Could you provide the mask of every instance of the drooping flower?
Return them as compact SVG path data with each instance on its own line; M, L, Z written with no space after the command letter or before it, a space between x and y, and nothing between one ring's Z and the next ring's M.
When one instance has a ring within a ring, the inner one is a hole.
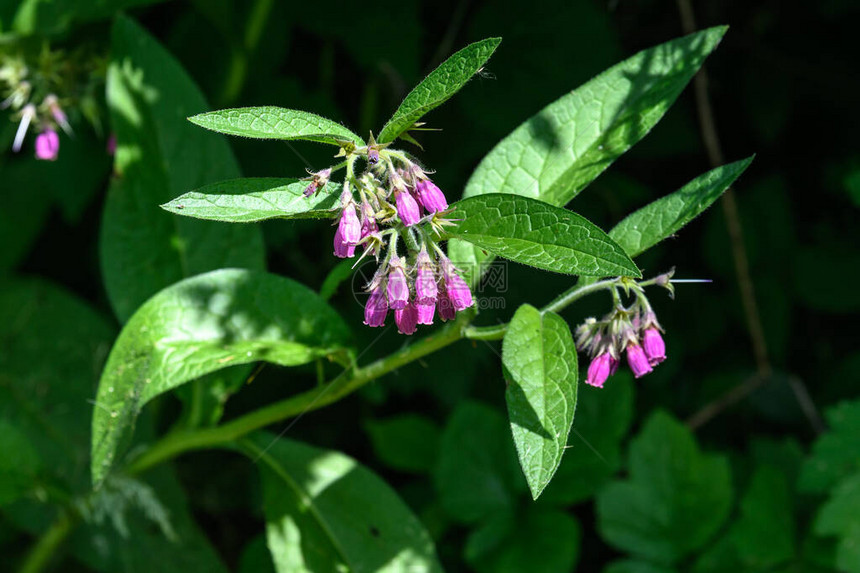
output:
M415 302L414 304L417 314L417 323L423 325L429 325L433 324L433 320L437 303L433 302L425 303Z
M361 205L361 224L360 239L365 239L366 237L379 231L378 225L375 216L374 208L364 199Z
M398 330L401 334L411 335L416 331L417 327L418 316L417 311L413 303L409 302L401 309L395 310L395 320Z
M427 253L426 249L422 249L416 258L415 268L416 270L415 287L416 295L416 302L426 304L434 304L436 300L438 291L435 269L435 266Z
M653 370L643 349L639 344L631 343L627 345L626 352L629 365L636 379L649 373Z
M42 160L53 161L57 159L60 145L58 134L51 129L47 129L38 135L35 142L35 155L37 159Z
M418 204L409 192L402 188L395 189L396 210L401 222L408 227L413 225L421 219L421 215Z
M387 289L388 305L392 310L401 310L407 306L409 297L409 288L404 268L402 262L396 254L390 259Z
M658 329L654 327L649 327L644 332L642 336L642 344L645 353L651 366L655 366L666 359L665 350L665 343Z
M448 204L444 194L435 183L428 179L422 179L417 182L415 188L418 199L425 209L429 212L435 212L442 211L448 208Z
M612 373L613 359L609 352L603 352L593 359L590 364L587 373L586 384L596 387L601 388L605 382Z
M438 297L436 304L440 319L443 321L453 320L455 318L456 314L453 303L446 292L441 292Z
M385 289L381 283L374 287L365 305L364 318L364 324L371 327L379 327L383 326L388 310L388 305L385 298Z
M343 206L337 232L334 241L335 254L340 258L353 257L355 248L361 237L361 224L357 216L355 204L351 195L345 191L341 199Z
M440 262L447 295L456 311L461 311L473 305L472 295L468 286L449 259L443 255L440 255Z
M348 243L344 238L341 226L339 225L334 237L333 243L335 256L342 258L350 258L354 256L356 245Z

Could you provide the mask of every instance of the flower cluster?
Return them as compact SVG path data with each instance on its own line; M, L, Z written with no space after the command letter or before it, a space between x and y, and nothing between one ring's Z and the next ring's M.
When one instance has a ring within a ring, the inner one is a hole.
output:
M448 205L445 195L418 164L404 153L376 144L371 135L370 143L361 149L346 144L340 153L347 158L343 165L309 174L305 196L314 195L328 184L333 170L346 166L346 175L339 201L339 214L333 244L335 255L342 258L354 257L357 246L361 248L364 256L373 256L380 265L365 289L370 293L365 308L365 324L372 327L383 326L389 310L393 310L399 333L414 334L418 325L432 325L436 311L442 321L453 319L456 313L473 305L471 290L436 241L442 227L450 222L443 218ZM355 161L360 157L364 157L367 167L361 175L355 174ZM402 258L397 252L402 243L405 252Z
M104 88L99 79L104 73L99 73L105 65L83 49L68 55L46 49L28 61L20 54L0 54L0 109L11 109L18 126L12 148L16 152L20 151L30 129L34 128L38 133L35 139L35 157L40 160L52 161L57 159L60 146L59 130L70 136L74 135L66 110L76 105L82 108L85 116L98 126L96 94ZM59 93L69 94L61 97Z
M600 320L589 318L576 329L576 343L579 350L587 353L592 359L588 369L586 383L599 388L617 371L622 355L626 355L628 364L636 379L649 373L666 358L665 344L661 334L663 330L641 288L635 284L636 301L629 307L625 308L621 303L617 292L613 291L616 301L615 309Z

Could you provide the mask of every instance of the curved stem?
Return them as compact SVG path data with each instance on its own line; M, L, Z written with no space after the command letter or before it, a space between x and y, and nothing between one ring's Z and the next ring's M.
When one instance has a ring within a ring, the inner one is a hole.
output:
M18 572L23 573L37 573L44 570L58 548L71 533L79 518L75 515L70 514L67 510L62 510L58 517L32 548Z

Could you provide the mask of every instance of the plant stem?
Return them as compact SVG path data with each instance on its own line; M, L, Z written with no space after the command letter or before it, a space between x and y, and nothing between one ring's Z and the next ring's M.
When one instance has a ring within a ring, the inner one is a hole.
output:
M58 548L73 530L79 518L75 515L70 514L67 510L62 510L57 518L47 531L45 531L30 551L20 569L18 573L37 573L44 570Z
M474 317L474 312L464 312L452 323L413 344L374 362L365 367L345 371L330 382L318 387L252 412L220 426L189 431L178 431L166 436L129 465L126 471L131 475L140 473L181 453L192 450L204 449L232 442L249 433L273 423L299 416L337 401L375 379L385 374L447 346L461 339L469 322Z

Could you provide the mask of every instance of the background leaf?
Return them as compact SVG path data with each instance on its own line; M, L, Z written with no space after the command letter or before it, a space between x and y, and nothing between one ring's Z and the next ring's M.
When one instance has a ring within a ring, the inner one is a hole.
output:
M159 205L179 194L216 180L234 178L239 175L239 169L225 141L210 136L184 121L189 112L206 107L203 96L175 59L145 31L128 18L118 18L113 26L111 63L109 67L107 93L112 125L118 140L116 159L117 176L112 183L104 209L100 243L102 273L110 302L121 321L127 320L138 306L157 291L185 277L223 267L264 268L264 252L259 229L251 226L229 226L172 216L159 209Z
M602 537L612 546L660 563L672 564L707 542L717 531L729 515L732 498L731 479L727 460L720 456L701 454L689 430L665 413L657 412L651 416L630 446L629 463L630 479L609 484L597 496L598 529Z
M629 256L635 257L661 241L671 236L709 207L746 169L751 163L754 157L746 159L716 168L692 180L677 191L659 199L632 213L620 222L609 232L609 236L619 244Z
M302 364L343 351L350 339L349 329L338 315L309 289L289 279L254 271L226 269L187 279L160 292L141 307L129 321L115 343L101 377L92 420L92 473L94 482L98 483L107 475L127 437L142 406L155 397L205 374L230 366L262 361L288 366Z
M350 141L359 146L365 145L362 139L340 124L309 112L269 106L260 106L221 110L202 113L188 118L194 124L219 133L259 139L304 140L340 146L342 140Z
M378 139L379 143L388 143L398 138L423 116L443 103L463 87L475 73L479 71L501 42L501 38L489 38L469 45L452 55L421 82L409 93L379 134Z
M477 247L520 263L559 273L594 276L622 275L640 277L641 273L632 261L604 232L584 218L567 210L533 199L503 194L489 194L456 202L450 218L458 221L457 226L449 228L448 235L468 241Z
M576 409L578 368L576 348L567 323L555 313L542 313L531 305L522 305L516 311L505 334L502 350L502 360L509 383L505 392L511 428L520 463L534 499L538 497L553 477L561 462Z
M211 184L180 196L162 205L164 210L180 215L201 219L228 222L254 222L277 218L289 219L298 218L333 218L339 204L340 183L331 183L311 197L305 197L303 193L309 182L295 179L244 178Z
M340 453L316 448L260 431L241 442L241 447L260 467L269 546L277 571L293 573L344 570L360 573L415 571L441 572L432 541L420 522L387 484L354 460Z
M144 5L157 3L165 0L23 0L17 3L17 8L14 13L9 15L9 21L0 21L0 31L11 30L21 35L40 34L57 34L83 22L109 17L122 10Z
M494 147L473 172L465 188L464 197L490 193L507 193L537 198L557 206L565 205L629 148L645 136L662 117L719 42L726 30L724 26L701 31L642 51L609 69L546 107L519 127ZM449 247L452 260L475 270L469 276L473 284L479 279L487 257L477 249L455 241Z
M401 414L382 419L368 420L365 425L376 456L389 467L411 473L428 473L435 466L438 454L441 430L430 418L416 414Z

